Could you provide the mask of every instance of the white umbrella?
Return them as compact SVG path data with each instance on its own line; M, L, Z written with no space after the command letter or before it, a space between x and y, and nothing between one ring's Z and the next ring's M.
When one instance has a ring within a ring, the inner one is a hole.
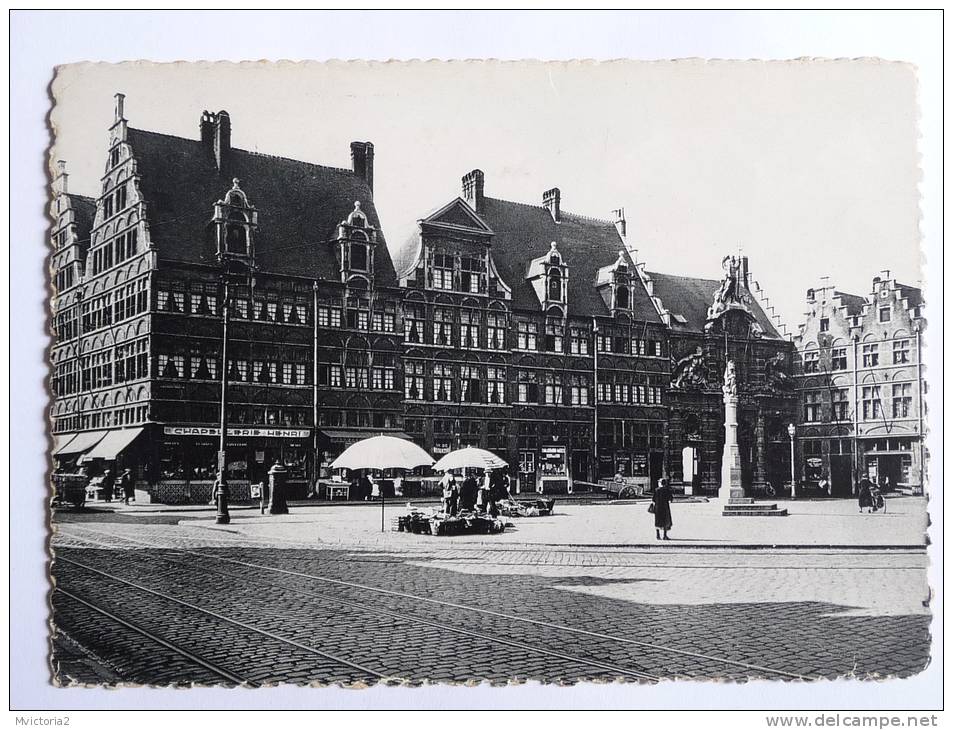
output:
M359 441L346 449L331 465L331 469L344 468L354 470L399 468L408 469L433 464L434 459L412 441L391 436L380 435Z
M473 447L467 447L447 454L436 463L433 468L439 471L446 471L455 469L470 468L496 469L508 466L504 460L489 451Z

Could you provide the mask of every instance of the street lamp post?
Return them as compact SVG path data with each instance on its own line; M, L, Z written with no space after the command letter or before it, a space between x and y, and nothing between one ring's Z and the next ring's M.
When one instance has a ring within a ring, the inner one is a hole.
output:
M796 500L795 481L795 436L796 430L794 424L789 424L787 429L790 439L790 454L791 482L791 499Z
M229 315L230 305L228 273L223 278L223 288L222 315L223 325L221 359L220 363L221 385L220 416L220 446L218 454L217 473L214 494L216 506L216 524L227 524L231 521L228 506L228 488L226 472L227 408L227 389L228 369L227 352Z

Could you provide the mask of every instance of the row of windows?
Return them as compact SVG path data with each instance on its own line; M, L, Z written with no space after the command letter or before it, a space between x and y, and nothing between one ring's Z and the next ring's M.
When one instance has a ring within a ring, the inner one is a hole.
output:
M880 307L878 310L878 321L881 323L890 323L892 316L892 309L889 307ZM830 331L830 319L825 317L819 320L819 331L823 333ZM919 316L919 312L914 312L915 317Z
M52 429L54 433L63 433L89 429L95 429L117 427L145 423L148 419L148 405L137 405L105 411L56 417Z
M138 232L135 228L118 236L112 241L96 247L92 252L92 272L94 276L123 262L138 253Z
M148 305L147 278L142 278L136 281L117 288L113 291L83 302L81 309L82 313L82 333L89 333L105 327L109 327L136 316L147 311ZM64 341L80 334L74 330L74 314L65 312L63 322L57 321L58 338ZM63 329L59 329L62 323Z
M905 364L910 362L910 339L892 341L892 364ZM880 343L862 344L862 368L877 367L880 363ZM848 370L848 348L844 347L831 348L830 357L830 367L832 371ZM803 373L820 373L820 351L805 351L803 355Z
M148 365L147 338L141 338L95 354L62 362L55 366L51 383L52 392L58 396L63 396L141 379L148 377Z
M649 384L611 383L600 382L598 389L598 398L600 402L630 403L645 404L662 404L662 389L660 385Z
M61 292L73 286L74 280L74 266L70 264L57 271L55 278L55 285L58 292Z
M890 418L908 418L912 408L912 383L899 383L890 385ZM861 419L865 421L877 421L886 417L883 408L881 398L881 386L864 386L861 390ZM845 388L830 389L829 417L831 421L847 421L852 417L849 406L849 391ZM809 391L804 394L804 422L819 422L824 420L824 406L823 391Z
M376 308L373 312L369 311L367 300L362 298L358 300L348 300L350 306L343 309L337 306L323 304L318 306L318 326L324 328L339 328L346 325L348 329L373 330L378 332L393 333L396 329L396 305L392 302L386 302L382 308Z
M396 414L378 410L370 411L354 409L343 411L332 409L325 410L321 409L318 414L318 427L355 427L392 428L398 426L398 419Z
M479 256L463 254L457 256L453 253L439 250L433 252L431 262L430 279L433 288L443 290L454 290L467 293L481 294L487 292L487 283L486 262L484 258Z
M383 390L391 390L396 389L395 372L394 368L348 366L321 364L318 369L318 385L340 388Z
M101 198L104 214L104 219L107 219L126 208L128 202L127 189L126 184L120 184L112 193L106 194Z
M230 358L228 362L228 380L232 382L244 382L264 384L303 385L312 385L311 368L304 362L284 362L273 360L258 359ZM219 380L221 376L220 367L220 357L210 352L194 351L189 354L157 354L157 377L173 379Z

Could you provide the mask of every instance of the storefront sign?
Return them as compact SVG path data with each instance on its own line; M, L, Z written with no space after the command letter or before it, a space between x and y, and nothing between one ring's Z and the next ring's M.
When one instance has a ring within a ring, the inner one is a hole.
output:
M299 439L307 438L310 433L307 429L261 428L247 428L229 427L227 432L230 437L288 438ZM181 436L219 436L221 432L219 427L171 426L165 426L163 434Z
M812 457L807 459L807 465L814 468L821 467L823 463L821 458Z

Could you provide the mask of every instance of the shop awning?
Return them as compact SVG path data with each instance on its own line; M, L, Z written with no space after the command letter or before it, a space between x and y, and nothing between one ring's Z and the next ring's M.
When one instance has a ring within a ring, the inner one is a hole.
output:
M65 434L53 435L53 444L52 455L58 455L64 447L68 445L76 436L78 434L72 433Z
M116 430L106 432L105 437L88 452L84 458L91 459L101 458L107 460L112 460L128 446L142 433L143 429L141 427Z
M326 430L322 429L320 433L333 443L348 444L352 444L370 437L382 435L405 439L411 439L408 435L402 432L375 430L360 431L352 430Z
M101 439L106 435L107 431L90 431L73 434L71 439L64 441L63 445L54 451L54 455L61 456L84 453L98 444ZM69 436L69 434L65 434L61 437Z

